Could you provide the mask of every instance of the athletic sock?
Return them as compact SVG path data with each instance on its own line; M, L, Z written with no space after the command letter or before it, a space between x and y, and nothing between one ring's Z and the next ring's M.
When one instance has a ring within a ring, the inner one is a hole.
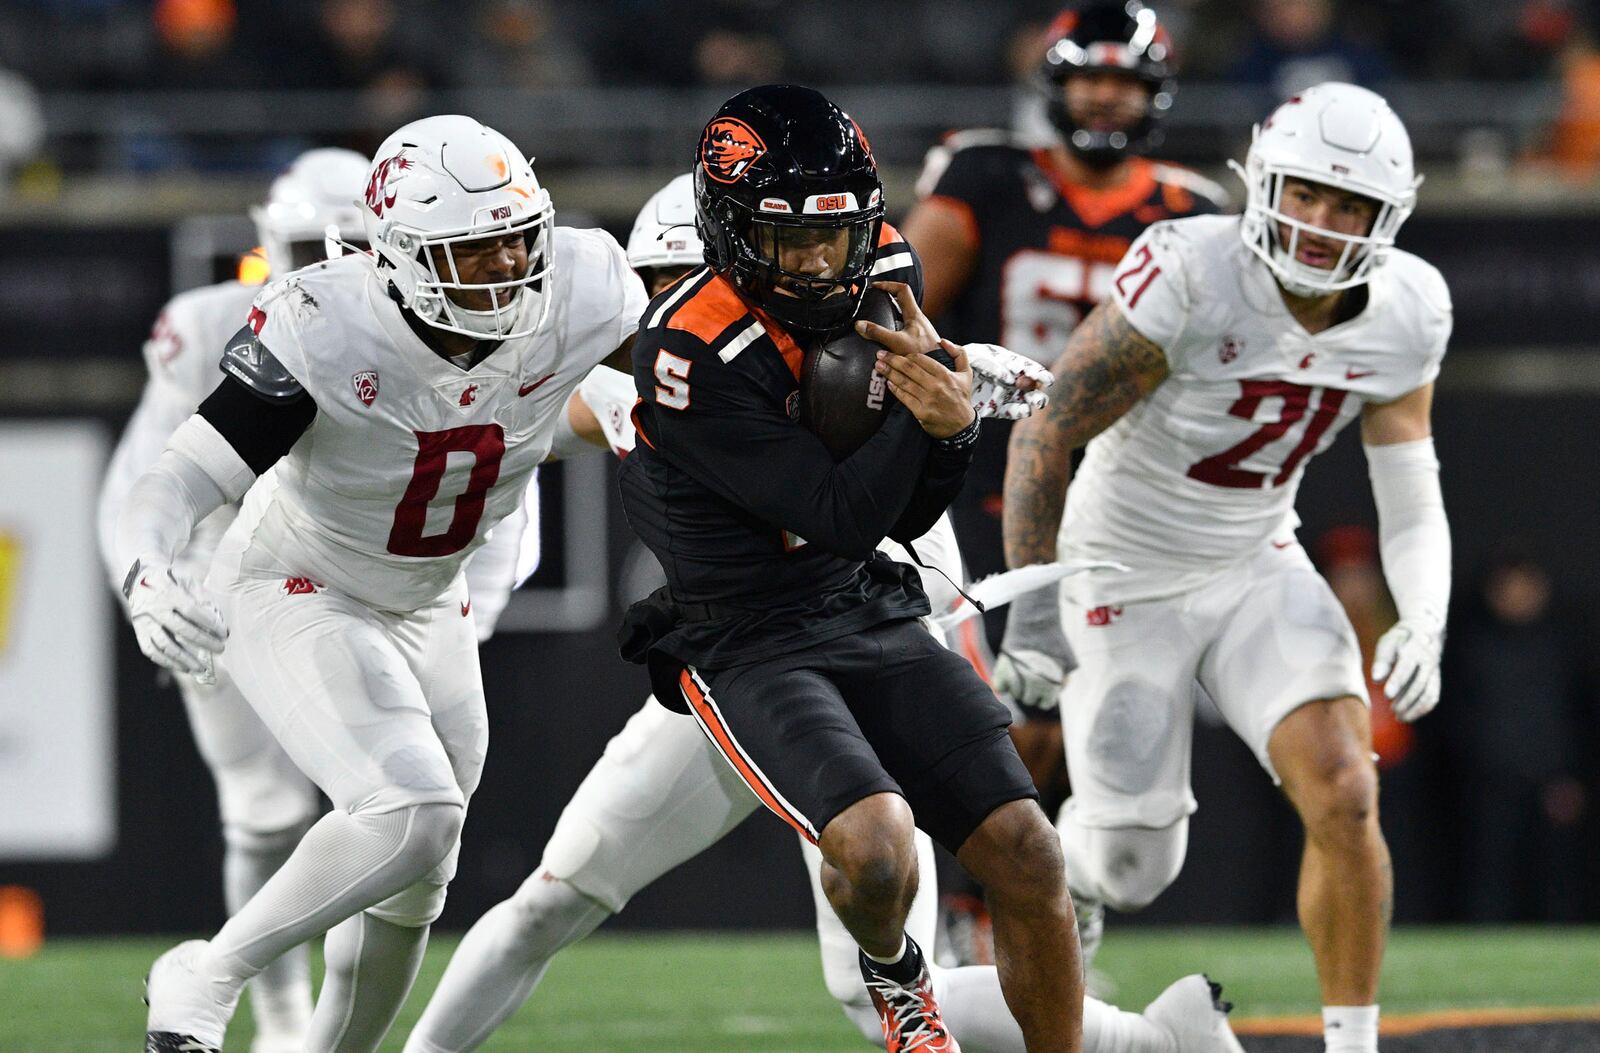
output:
M303 944L290 949L269 964L249 983L249 1003L258 1036L264 1034L303 1037L313 1012L308 948ZM287 860L307 828L309 824L265 835L227 833L223 872L226 904L230 914L238 911Z
M427 944L428 927L402 927L362 911L331 929L324 942L327 969L305 1044L306 1053L374 1053L389 1030L413 984Z
M905 935L897 952L889 959L880 958L861 951L864 967L876 975L906 987L915 983L923 968L922 951L909 936Z
M563 948L584 938L612 913L564 881L552 879L541 869L510 899L494 906L470 928L451 958L445 972L404 1047L404 1053L467 1053L482 1044L488 1036L529 998L556 954Z
M1324 1027L1325 1053L1378 1053L1379 1007L1375 1005L1365 1006L1325 1006L1322 1011Z
M381 814L329 812L314 825L289 858L255 896L231 917L208 945L203 971L216 987L219 1003L235 998L246 980L285 952L416 882L436 864L444 851L437 845L439 829L459 831L459 805L427 804Z

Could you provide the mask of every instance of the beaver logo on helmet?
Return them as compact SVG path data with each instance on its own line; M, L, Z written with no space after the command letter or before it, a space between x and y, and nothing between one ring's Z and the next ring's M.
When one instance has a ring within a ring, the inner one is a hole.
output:
M752 164L767 152L767 148L760 136L743 121L733 118L722 118L713 121L706 129L701 149L702 162L708 176L721 183L730 184L742 179Z

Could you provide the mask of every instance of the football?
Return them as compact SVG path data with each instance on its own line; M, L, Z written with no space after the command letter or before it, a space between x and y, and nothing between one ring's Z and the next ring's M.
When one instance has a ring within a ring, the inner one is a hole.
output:
M880 428L892 398L884 378L873 371L880 345L859 335L851 325L821 336L805 353L799 383L799 423L819 437L837 462L849 456ZM896 331L903 326L894 297L879 288L868 288L856 316Z

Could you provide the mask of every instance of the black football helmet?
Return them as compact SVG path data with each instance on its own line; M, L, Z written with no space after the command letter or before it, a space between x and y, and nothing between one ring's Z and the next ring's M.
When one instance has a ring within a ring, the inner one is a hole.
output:
M1177 88L1173 70L1171 40L1154 12L1138 0L1092 0L1063 10L1049 28L1050 43L1040 69L1039 84L1047 94L1049 119L1061 134L1068 148L1085 162L1098 167L1111 167L1129 154L1144 153L1161 142L1160 124L1172 105ZM1144 117L1131 127L1108 132L1082 128L1073 120L1061 88L1071 75L1094 71L1116 71L1135 76L1147 86L1151 97Z
M883 190L868 140L851 118L818 91L794 85L770 85L746 90L726 101L705 128L697 149L694 171L697 228L705 247L705 263L732 283L744 299L787 328L812 333L834 330L853 318L869 281L884 213Z

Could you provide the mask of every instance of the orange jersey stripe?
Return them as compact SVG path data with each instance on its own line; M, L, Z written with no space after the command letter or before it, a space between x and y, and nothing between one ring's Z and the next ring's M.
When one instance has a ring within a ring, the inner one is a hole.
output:
M667 324L667 328L688 332L709 345L730 326L748 314L750 310L728 281L719 275L714 275L704 285L676 308Z
M733 766L740 777L766 807L813 844L817 843L817 837L785 807L768 789L764 780L744 759L716 712L701 693L688 670L680 671L679 683L684 694L704 728L718 749Z

